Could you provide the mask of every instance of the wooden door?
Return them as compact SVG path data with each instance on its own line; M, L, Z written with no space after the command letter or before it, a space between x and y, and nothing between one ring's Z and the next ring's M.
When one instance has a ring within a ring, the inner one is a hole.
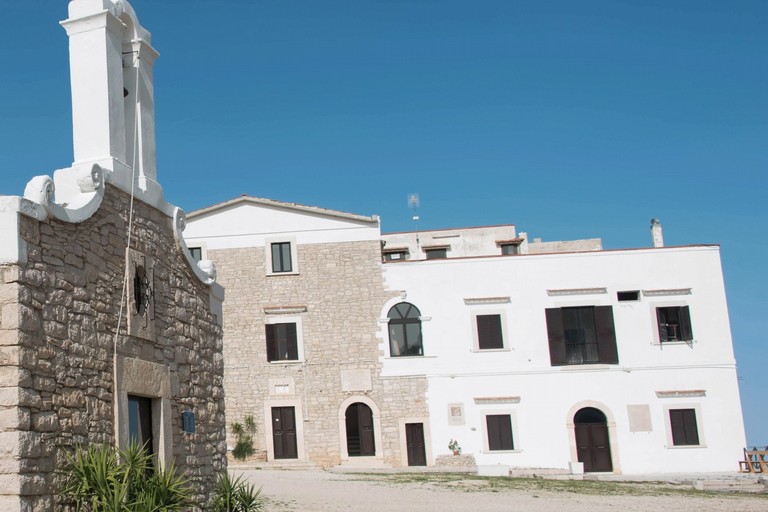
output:
M585 472L612 472L612 464L611 455L607 425L598 423L586 423L584 424L576 424L575 427L578 461L583 463Z
M426 466L426 459L423 424L421 423L408 423L405 425L406 429L406 435L408 466Z
M272 407L272 421L273 441L274 455L275 459L292 459L297 458L297 447L295 417L295 412L293 407Z

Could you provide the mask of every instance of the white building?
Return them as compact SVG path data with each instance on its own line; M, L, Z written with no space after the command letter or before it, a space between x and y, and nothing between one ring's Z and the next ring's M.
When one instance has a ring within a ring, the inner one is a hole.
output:
M298 457L322 465L371 463L388 466L452 463L448 443L455 439L463 450L462 461L501 468L624 473L735 471L745 441L718 246L664 247L659 224L653 224L654 248L603 251L600 239L554 242L530 241L512 225L380 235L377 219L255 198L241 198L190 214L186 240L216 262L230 299L245 297L224 308L227 408L233 401L263 412L265 425L270 420L269 403L277 403L272 384L289 378L293 404L315 418L300 425ZM323 377L323 385L299 379L296 366L268 364L263 332L272 310L291 309L301 313L301 362ZM363 398L373 411L374 457L355 458L344 444L350 442L342 408ZM369 308L338 318L313 313L312 303L367 300ZM274 277L274 251L286 245L296 266L290 276ZM333 332L348 323L355 324L357 345L348 343ZM269 461L276 442L267 428L260 437ZM339 422L324 425L316 418L338 413ZM262 391L246 397L241 389L250 385ZM353 253L362 259L353 265L347 262ZM252 372L244 375L234 360Z
M421 341L408 340L408 357L383 326L384 376L427 375L427 398L434 452L444 452L450 439L456 439L466 453L472 453L479 465L501 464L514 468L577 469L580 460L586 471L611 471L619 473L735 471L745 441L718 245L502 256L464 257L387 263L383 270L388 288L401 291L401 297L390 301L382 307L381 319L392 318L391 308L404 301L419 309L413 325L421 324ZM461 236L473 233L456 231Z

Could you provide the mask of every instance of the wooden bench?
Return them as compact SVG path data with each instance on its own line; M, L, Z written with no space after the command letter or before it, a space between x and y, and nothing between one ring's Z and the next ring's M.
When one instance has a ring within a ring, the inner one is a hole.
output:
M743 473L768 473L768 445L761 450L754 446L751 450L744 449L744 460L739 462L739 471Z

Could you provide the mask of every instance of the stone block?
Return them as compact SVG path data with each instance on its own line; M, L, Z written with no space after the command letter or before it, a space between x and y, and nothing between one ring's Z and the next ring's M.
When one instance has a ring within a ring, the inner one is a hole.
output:
M583 475L584 473L584 464L581 462L577 462L569 461L569 469L571 474L576 475Z
M0 429L5 430L14 430L20 428L19 421L20 417L19 408L12 406L7 407L3 405L0 409Z
M19 405L19 388L14 386L12 387L6 387L0 388L0 406L5 407L14 407Z
M22 512L21 505L21 501L18 495L18 490L14 494L0 494L0 509L4 512Z
M3 305L0 314L0 328L5 329L18 329L20 325L20 321L19 304L13 303Z
M0 367L8 367L6 366L14 367L20 365L20 349L18 346L10 345L0 345Z
M42 412L40 413L33 413L31 416L31 424L32 430L39 432L55 432L59 430L59 422L57 414L53 412Z

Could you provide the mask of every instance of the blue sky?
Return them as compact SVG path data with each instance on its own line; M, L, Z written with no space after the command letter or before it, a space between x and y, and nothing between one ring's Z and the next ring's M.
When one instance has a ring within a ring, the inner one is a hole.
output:
M650 218L661 218L667 244L720 243L749 444L768 444L768 410L765 406L768 314L766 257L768 102L768 2L704 0L569 1L285 0L136 0L132 2L161 55L156 65L158 175L169 200L189 211L244 194L381 216L385 232L412 229L406 194L419 192L421 228L511 223L544 240L602 237L607 248L648 246ZM57 23L66 17L66 1L20 0L3 3L0 62L1 194L20 195L30 177L72 164L67 37Z

